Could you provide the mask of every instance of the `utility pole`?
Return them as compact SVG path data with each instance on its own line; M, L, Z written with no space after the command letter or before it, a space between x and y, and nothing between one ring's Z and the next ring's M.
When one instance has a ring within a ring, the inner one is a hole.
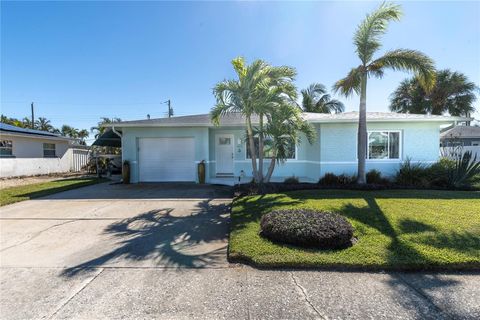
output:
M173 110L171 107L171 103L170 98L168 101L167 99L168 107L168 116L169 118L173 116L174 115Z
M31 128L34 129L35 129L34 120L34 102L31 102Z

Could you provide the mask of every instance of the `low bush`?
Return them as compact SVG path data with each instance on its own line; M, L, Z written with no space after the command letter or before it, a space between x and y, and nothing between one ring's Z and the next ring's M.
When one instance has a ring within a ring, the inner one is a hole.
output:
M421 188L429 187L430 183L431 175L430 177L429 167L421 163L412 163L408 157L400 166L395 177L395 182L397 185L413 187L423 187Z
M281 210L273 211L262 216L260 223L261 230L260 235L275 242L277 242L305 247L311 247L323 249L336 249L347 248L353 244L353 234L354 230L351 224L343 217L337 214L333 213L303 209L294 209L290 210Z
M285 178L284 183L287 184L298 184L300 183L298 177L294 176L289 177Z
M339 181L338 176L333 173L326 173L319 181L318 183L322 185L337 185L340 183L338 183Z
M366 180L367 184L388 184L389 182L387 178L383 177L380 171L373 169L366 173Z

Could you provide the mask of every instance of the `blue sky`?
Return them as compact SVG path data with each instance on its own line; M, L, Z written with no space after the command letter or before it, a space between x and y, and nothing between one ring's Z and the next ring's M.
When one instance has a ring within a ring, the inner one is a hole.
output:
M299 71L296 83L299 89L313 82L320 82L329 87L359 63L352 44L352 36L357 25L367 13L377 6L378 2L57 2L1 2L1 112L7 116L24 117L30 114L30 102L35 101L36 115L49 118L56 127L65 123L80 128L91 128L101 116L135 119L164 116L167 107L160 102L170 99L176 115L208 112L214 103L212 88L217 82L234 76L230 63L232 58L242 55L250 61L260 57L275 65L287 65L295 67ZM480 2L419 2L401 2L405 15L400 22L391 24L382 49L409 48L421 50L435 60L438 69L447 68L465 73L475 84L480 85ZM383 80L371 80L369 84L367 106L370 111L388 111L388 96L408 74L388 71ZM346 99L340 97L349 111L358 109L358 97ZM475 106L480 109L478 100Z

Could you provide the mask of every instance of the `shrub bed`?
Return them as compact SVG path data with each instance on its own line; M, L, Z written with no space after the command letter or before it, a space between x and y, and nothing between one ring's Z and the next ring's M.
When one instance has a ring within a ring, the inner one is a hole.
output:
M323 249L338 249L350 247L353 243L353 227L346 219L338 214L304 209L295 209L291 210L280 210L270 212L262 216L260 223L261 231L261 235L273 241L305 247L309 247Z

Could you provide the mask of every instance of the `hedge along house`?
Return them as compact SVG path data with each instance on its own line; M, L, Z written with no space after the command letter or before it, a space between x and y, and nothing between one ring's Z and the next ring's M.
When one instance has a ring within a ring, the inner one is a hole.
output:
M219 127L213 125L209 114L120 122L108 125L115 131L122 130L122 158L129 161L131 166L131 182L197 181L197 164L204 160L206 164L206 183L234 184L241 176L242 182L250 182L252 175L251 162L246 140L245 119L239 114L226 115L221 119ZM459 117L373 112L367 114L368 137L367 170L376 169L388 176L393 175L404 160L408 158L415 162L432 163L439 159L440 127L469 119ZM331 172L337 174L355 174L357 170L357 137L358 115L357 111L337 114L303 113L304 118L313 125L317 134L316 142L309 144L305 138L297 145L292 142L290 158L283 163L276 166L272 181L282 181L287 177L294 175L304 182L315 182L326 173ZM264 163L268 164L270 160L266 159Z

